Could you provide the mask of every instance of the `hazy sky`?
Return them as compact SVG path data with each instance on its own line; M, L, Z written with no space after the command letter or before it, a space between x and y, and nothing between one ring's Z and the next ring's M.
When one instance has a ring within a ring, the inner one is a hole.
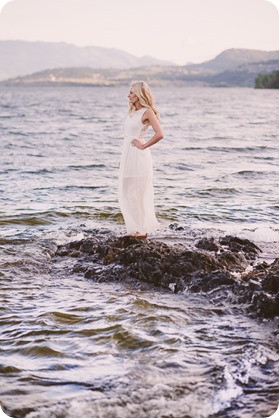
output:
M137 56L148 55L182 64L189 62L200 62L212 58L224 50L230 48L244 48L266 50L279 50L279 14L275 4L279 7L279 0L260 0L15 0L8 2L0 0L0 7L7 2L0 15L0 40L17 39L33 41L67 42L80 46L91 45L118 48Z

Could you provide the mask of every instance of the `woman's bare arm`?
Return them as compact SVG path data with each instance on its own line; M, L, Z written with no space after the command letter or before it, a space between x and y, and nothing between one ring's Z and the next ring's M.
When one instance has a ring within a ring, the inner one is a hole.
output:
M161 125L154 112L152 109L147 109L147 110L143 115L143 122L144 124L148 124L152 126L154 133L154 134L146 143L142 143L139 139L134 139L132 142L133 145L142 150L143 150L155 144L161 140L162 138L163 140L164 134Z

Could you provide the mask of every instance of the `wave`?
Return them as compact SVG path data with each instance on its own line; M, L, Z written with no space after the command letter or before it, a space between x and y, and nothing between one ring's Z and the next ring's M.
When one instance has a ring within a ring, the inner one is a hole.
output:
M197 195L201 195L205 196L207 195L211 196L218 195L235 195L240 193L240 190L233 188L228 187L220 188L216 187L212 187L207 189L198 191L197 194Z
M35 226L45 225L49 225L56 221L60 218L70 217L72 215L68 212L56 211L47 211L43 212L28 214L21 214L16 216L8 217L4 217L0 218L0 226L18 225Z
M270 171L266 170L267 171L246 170L240 170L229 175L237 176L250 177L263 177L270 178L271 176L274 178L276 178L278 176L278 172L274 171Z

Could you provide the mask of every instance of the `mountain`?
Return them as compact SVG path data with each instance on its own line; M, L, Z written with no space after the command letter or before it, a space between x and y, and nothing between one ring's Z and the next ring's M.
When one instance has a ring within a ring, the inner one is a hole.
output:
M27 84L54 85L76 84L85 85L108 85L112 86L121 85L127 85L133 79L143 79L155 86L174 85L184 86L187 85L212 86L217 87L222 86L229 87L233 86L254 87L256 78L258 74L269 74L275 71L279 70L279 51L263 51L240 49L231 49L222 52L213 59L200 64L189 64L184 66L172 65L158 65L156 58L151 65L153 59L149 57L137 58L138 66L127 68L100 68L94 68L91 66L63 66L59 68L52 68L4 81L0 84L9 85L29 85Z
M242 65L254 63L259 62L265 62L275 60L279 60L279 51L266 51L246 49L228 49L217 55L214 59L198 64L191 64L187 66L187 67L191 73L215 74L234 69Z
M139 58L122 50L111 48L105 48L93 46L81 47L66 43L32 42L7 40L9 41L0 41L0 80L21 76L51 68L66 67L116 68L118 69L131 68L140 66L159 65L174 65L173 63L146 56Z
M279 60L271 60L273 61L245 64L238 67L219 73L212 74L192 73L188 71L186 67L174 66L167 67L157 66L140 67L123 70L113 69L93 69L88 67L60 68L46 70L29 75L0 82L0 84L9 86L22 85L80 85L103 86L111 86L128 85L132 79L141 79L145 80L153 86L200 86L223 87L232 87L236 86L247 87L254 87L256 77L260 74L269 74L279 69Z
M212 85L219 86L234 86L255 87L257 77L261 74L270 75L279 70L279 58L274 60L264 61L247 63L223 72L208 77L207 82Z

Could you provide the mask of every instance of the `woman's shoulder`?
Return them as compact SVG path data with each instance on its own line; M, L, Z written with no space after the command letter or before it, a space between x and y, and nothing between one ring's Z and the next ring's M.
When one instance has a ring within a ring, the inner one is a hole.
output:
M142 113L144 119L153 120L156 118L157 120L157 116L155 110L150 107L146 108L144 109L146 109L144 113L143 111L143 115Z
M150 107L142 107L144 108L140 108L142 109L142 113L148 115L153 114L155 113L153 109Z

